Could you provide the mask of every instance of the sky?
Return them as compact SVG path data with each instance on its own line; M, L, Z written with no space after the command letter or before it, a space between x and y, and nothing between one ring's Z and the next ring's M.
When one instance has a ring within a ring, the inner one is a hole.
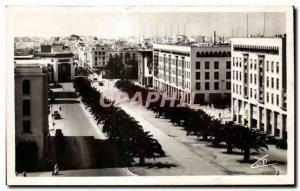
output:
M286 21L285 13L281 12L270 12L266 13L260 12L184 12L141 12L123 11L119 12L115 11L108 12L83 10L78 11L66 8L63 10L54 8L46 11L31 11L15 12L8 22L15 36L42 36L46 37L53 36L67 36L73 34L88 36L94 36L106 38L112 38L122 36L160 36L181 34L192 35L198 35L211 36L215 29L218 36L232 37L241 37L246 36L247 30L247 14L248 16L248 34L262 34L264 30L264 17L265 19L265 36L285 33Z

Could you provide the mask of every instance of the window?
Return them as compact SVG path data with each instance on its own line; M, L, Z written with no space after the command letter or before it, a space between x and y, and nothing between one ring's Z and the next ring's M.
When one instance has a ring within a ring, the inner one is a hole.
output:
M272 92L271 97L271 104L275 103L274 102L274 94Z
M274 78L272 76L271 81L271 88L274 88Z
M209 76L209 72L205 72L205 78L207 81L210 77Z
M239 74L240 80L242 80L242 76L240 71Z
M279 73L279 62L276 62L276 73Z
M255 86L257 82L257 78L255 73L254 75L254 82Z
M239 80L238 71L236 71L236 80Z
M200 57L200 52L197 52L196 55L196 57Z
M219 63L220 62L216 61L214 63L214 69L219 69Z
M226 79L231 79L231 72L226 72Z
M269 101L269 93L267 91L267 104Z
M235 79L235 71L233 69L233 79Z
M252 74L250 74L250 83L252 83Z
M214 72L214 79L218 80L219 78L219 72Z
M209 66L209 62L207 60L205 63L205 69L209 69L210 67Z
M250 98L252 98L252 88L250 88Z
M276 95L276 104L279 105L279 95Z
M26 95L30 94L30 81L28 80L24 80L22 84L22 91L24 95Z
M23 116L30 116L30 100L23 100Z
M209 90L210 88L210 84L211 83L207 82L205 84L205 90Z
M277 77L276 82L276 87L279 91L279 79Z
M226 82L226 89L229 90L231 89L231 82ZM233 87L234 87L234 86L233 85Z
M23 133L31 133L31 125L30 120L24 120L23 123Z
M200 72L196 72L196 79L199 80L200 80Z
M200 62L196 62L196 69L200 69Z
M231 63L232 62L228 61L226 63L226 69L231 69Z
M269 77L267 77L267 87L269 87Z
M214 88L215 90L219 90L219 82L214 82Z
M201 89L200 82L196 82L196 90L200 90Z
M242 95L242 88L240 84L239 88L240 92L240 95Z
M274 62L272 60L271 65L271 72L274 72Z
M268 64L266 64L267 66L266 70L269 71L269 61L265 62Z

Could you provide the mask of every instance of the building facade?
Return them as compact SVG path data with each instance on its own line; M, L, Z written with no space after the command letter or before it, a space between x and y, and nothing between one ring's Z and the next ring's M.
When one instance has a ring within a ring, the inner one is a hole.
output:
M199 46L184 46L168 45L154 44L153 47L154 51L153 62L154 72L153 83L154 89L171 97L179 99L184 99L185 102L189 104L207 103L216 100L230 100L231 86L231 60L230 45L226 44L207 44Z
M79 51L79 65L82 67L86 67L103 70L108 63L111 57L117 56L120 58L122 63L125 67L126 68L131 67L129 63L130 60L138 61L138 52L137 50L125 49L113 50L110 46L102 45L104 46L86 47L81 47Z
M285 139L287 139L287 132L286 128L287 118L287 99L286 46L286 37L279 37L277 38L236 38L232 39L232 107L232 117L233 121L251 128L257 128L269 134Z
M48 82L47 67L42 64L36 64L32 63L30 64L15 64L15 131L17 151L18 159L21 160L25 160L32 156L37 156L38 159L42 159L44 156L45 140L47 138L48 130ZM37 150L32 149L32 142L37 146ZM29 153L21 153L26 151Z
M75 71L76 65L74 62L73 58L73 54L70 52L58 52L54 53L41 53L35 54L35 58L38 59L45 59L50 60L49 65L48 63L49 82L55 82L53 81L60 82L71 82L74 78L75 80Z
M152 49L151 51L144 50L146 51L139 51L138 56L138 81L140 85L151 88L153 87L153 53Z

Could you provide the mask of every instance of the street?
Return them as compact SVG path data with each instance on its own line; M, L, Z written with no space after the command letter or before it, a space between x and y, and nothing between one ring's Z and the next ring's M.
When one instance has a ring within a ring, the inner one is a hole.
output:
M60 157L65 169L73 170L65 173L65 175L76 175L76 171L72 171L75 169L85 169L106 168L114 164L113 162L109 146L106 140L106 136L101 131L98 126L88 112L84 108L84 106L80 103L79 98L57 98L56 103L52 104L51 114L52 112L57 111L61 114L61 119L53 119L49 114L49 128L51 137L55 137L55 129L61 129L66 143L66 148L62 156L58 156ZM105 175L118 176L132 176L131 172L129 173L128 169L122 168L118 168L114 169L98 170L84 171L85 176L92 175L97 175L101 176ZM55 92L74 92L72 83L64 83L62 88ZM109 173L102 173L106 171ZM54 127L52 126L54 121Z
M242 155L226 155L222 149L218 149L207 146L207 143L199 142L195 136L186 136L186 132L182 128L173 125L167 119L156 119L154 113L139 105L137 103L133 104L130 102L126 101L117 105L140 122L145 131L150 131L153 135L160 143L163 149L182 166L184 167L182 174L186 173L189 175L200 174L232 174L236 173L241 174L265 174L263 173L271 174L276 171L270 167L257 169L251 169L249 164L237 162L242 159ZM283 150L279 150L270 145L269 150L260 153L257 157L267 154L269 155L269 159L272 160L283 162L283 164L278 164L277 166L282 174L286 174L286 152ZM118 89L114 88L114 82L106 80L105 82L105 86L96 86L104 95L112 98L116 96L116 94L120 93Z

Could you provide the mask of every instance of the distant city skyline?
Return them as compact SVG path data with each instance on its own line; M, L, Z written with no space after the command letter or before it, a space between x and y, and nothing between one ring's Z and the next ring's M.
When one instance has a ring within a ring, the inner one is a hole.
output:
M278 34L286 33L285 13L275 12L270 12L266 13L262 12L231 12L168 12L115 12L81 12L67 11L63 12L54 10L50 12L32 11L27 13L25 12L19 13L14 16L14 20L18 22L11 23L16 36L41 36L45 37L56 36L67 36L73 34L84 36L94 36L106 38L113 38L123 36L153 36L168 36L178 34L212 36L214 30L217 30L217 36L234 37L245 37L247 33L247 14L248 16L248 34L251 35L263 34L264 30L266 36ZM265 20L265 30L264 27L264 18Z

